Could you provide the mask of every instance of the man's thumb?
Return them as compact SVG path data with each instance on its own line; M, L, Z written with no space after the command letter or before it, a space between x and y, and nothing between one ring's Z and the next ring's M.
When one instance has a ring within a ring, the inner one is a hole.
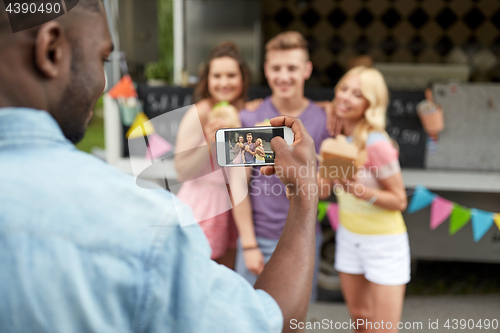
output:
M274 137L271 141L271 149L276 153L274 154L279 154L279 152L285 150L283 149L287 149L287 144L285 140L283 138L279 137Z

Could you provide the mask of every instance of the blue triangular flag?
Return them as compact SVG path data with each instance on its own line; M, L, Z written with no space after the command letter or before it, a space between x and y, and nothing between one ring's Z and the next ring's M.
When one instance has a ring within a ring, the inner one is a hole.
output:
M431 192L426 188L424 186L418 185L415 189L409 206L407 211L411 214L416 212L430 205L433 201L436 196L436 195Z
M475 242L478 242L491 227L495 221L493 219L494 215L493 213L475 209L472 209L471 213L472 217L472 223L473 237Z

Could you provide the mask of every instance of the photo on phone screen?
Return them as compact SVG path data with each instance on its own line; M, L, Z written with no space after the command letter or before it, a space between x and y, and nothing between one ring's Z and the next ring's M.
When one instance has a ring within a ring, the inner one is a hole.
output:
M227 164L267 164L274 163L274 153L271 149L270 142L273 137L278 136L284 138L284 133L282 128L277 129L268 129L247 131L243 130L239 130L225 131L226 161Z
M278 127L255 127L253 128L247 128L227 129L219 130L217 136L217 157L219 165L223 166L264 165L274 164L275 153L272 151L270 141L277 136L287 140L285 132L289 128Z

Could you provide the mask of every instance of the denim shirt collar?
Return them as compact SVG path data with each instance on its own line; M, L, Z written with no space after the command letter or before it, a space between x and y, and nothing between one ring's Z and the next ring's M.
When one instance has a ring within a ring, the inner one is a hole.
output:
M20 145L24 146L43 145L58 143L73 145L70 141L66 139L60 127L54 118L46 111L27 108L0 108L0 148L8 146Z

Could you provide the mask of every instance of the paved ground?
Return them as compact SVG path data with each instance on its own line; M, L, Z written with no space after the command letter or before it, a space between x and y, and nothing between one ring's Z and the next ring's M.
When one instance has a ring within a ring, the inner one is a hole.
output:
M411 296L406 298L403 313L402 323L422 323L421 329L416 327L405 330L400 330L400 332L452 332L456 331L465 332L500 332L500 294L491 294L487 295L445 296ZM313 322L320 322L324 319L332 320L334 324L337 322L349 322L349 315L345 306L343 303L318 303L311 305L308 316L308 321ZM452 329L453 319L474 319L475 326L481 318L483 326L485 318L491 320L496 319L498 322L498 329L489 328L488 329L476 327L472 329L460 329L460 321L457 325L457 329ZM305 331L310 333L317 332L352 332L348 329L335 329L333 325L333 329L311 329ZM429 319L433 322L438 321L439 329L429 329ZM451 327L448 329L443 326L449 318Z

